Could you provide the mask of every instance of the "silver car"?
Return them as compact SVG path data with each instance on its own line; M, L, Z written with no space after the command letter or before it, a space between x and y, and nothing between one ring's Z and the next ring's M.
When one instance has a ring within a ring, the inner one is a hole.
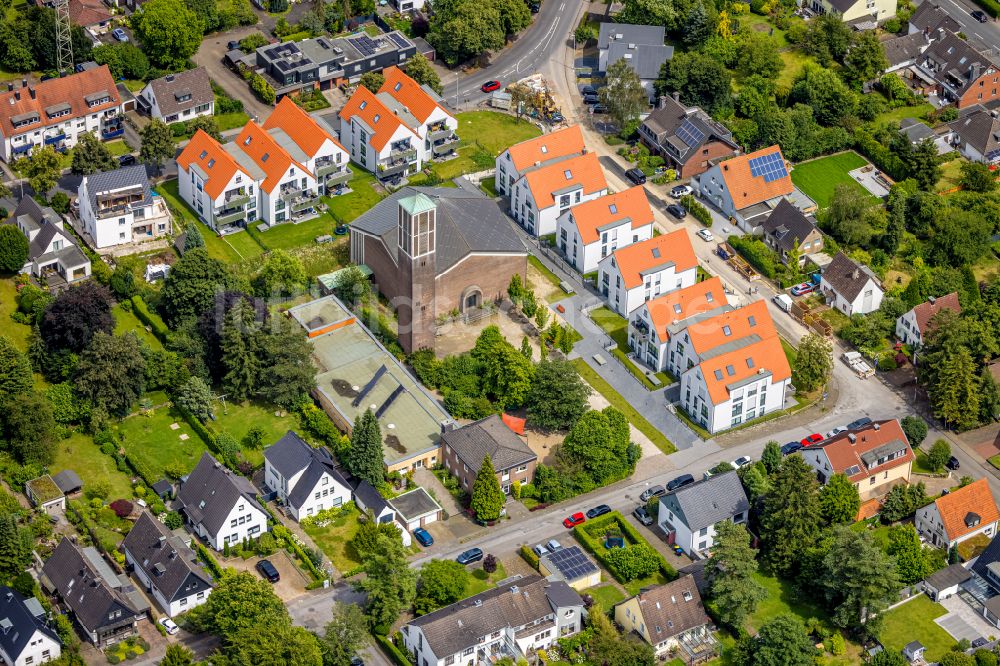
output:
M662 497L666 492L665 486L659 485L654 485L641 493L639 497L642 502L646 502L653 497Z

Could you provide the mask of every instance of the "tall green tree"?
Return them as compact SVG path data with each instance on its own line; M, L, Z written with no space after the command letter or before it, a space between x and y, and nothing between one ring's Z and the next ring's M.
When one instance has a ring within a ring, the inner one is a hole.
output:
M882 613L895 597L899 587L895 561L878 546L871 532L857 532L845 526L838 526L836 530L833 545L824 559L826 573L824 579L827 600L833 606L832 619L839 627L865 631L869 635L877 635L882 623Z
M205 248L199 247L185 252L181 259L174 264L161 289L160 310L169 325L175 329L179 329L185 320L192 320L211 310L214 304L216 292L232 287L235 281L225 264L209 256Z
M661 78L656 81L656 91L658 95L669 94L674 91L678 91L683 102L688 105L701 107L710 113L718 113L730 106L732 101L731 84L731 75L723 64L711 56L695 52L679 52L664 64Z
M417 591L414 603L414 610L416 614L423 615L458 601L464 598L470 577L468 572L464 566L453 560L432 559L421 567L417 585Z
M111 296L106 287L91 280L64 290L47 305L39 323L39 333L48 351L66 350L72 352L79 352L88 346L97 332L112 333L115 323L111 310Z
M739 631L748 616L754 612L759 602L766 598L768 592L752 577L758 568L756 557L757 551L751 545L751 536L744 525L724 521L717 526L714 547L706 568L710 597L713 601L720 620L727 625Z
M56 426L51 405L46 397L30 390L11 397L3 402L3 432L9 449L20 463L48 465L54 461L56 449Z
M853 37L853 42L844 57L845 75L849 82L858 89L867 82L876 80L889 66L883 47L874 31L862 31Z
M154 118L151 122L139 131L141 144L140 149L140 160L146 164L152 165L159 169L164 161L173 157L176 151L171 130L163 121ZM177 2L177 0L166 0L170 2Z
M61 174L62 166L61 157L52 146L35 147L30 156L19 159L13 163L13 167L20 175L28 180L28 184L38 197L44 198L57 182Z
M367 593L365 612L373 628L388 628L395 622L403 611L410 607L416 595L416 573L409 565L402 544L383 535L379 535L377 548L367 557L362 566L362 570L366 575L364 579L355 584L355 588Z
M490 352L480 356L482 386L486 394L494 400L500 409L516 408L524 404L531 389L535 368L531 361L523 356L515 347L505 340L501 339L499 344L493 347Z
M350 446L344 454L344 465L351 474L367 481L376 488L384 483L384 464L383 439L378 421L370 408L356 418L350 438Z
M409 61L405 68L405 73L411 78L419 84L428 86L439 95L443 94L443 87L439 75L430 62L423 54L417 52Z
M359 81L359 85L363 86L373 93L377 93L385 82L385 76L380 72L371 71L373 72L365 72Z
M744 639L737 645L735 663L751 666L812 666L815 662L817 651L801 620L797 617L789 614L781 614L765 623L755 637Z
M582 379L575 367L567 360L543 360L537 367L531 389L526 404L528 408L528 418L534 426L550 430L561 430L570 428L588 409L588 399L591 394L591 389Z
M25 571L30 564L33 541L30 530L19 525L15 516L10 514L0 515L0 577L7 580Z
M854 522L857 516L861 503L860 497L857 489L847 476L841 473L833 475L821 490L819 496L820 508L823 518L830 524L842 524Z
M315 370L311 360L312 349L304 332L300 327L288 319L281 318L273 321L268 335L264 336L259 345L261 359L257 382L258 394L266 401L290 410L300 406L315 386Z
M194 55L201 43L203 34L203 24L199 16L188 8L181 0L151 0L142 6L142 12L137 12L132 22L133 29L145 52L156 65L163 68L180 68Z
M89 132L84 132L79 135L77 143L73 150L71 169L72 173L79 175L89 175L97 172L114 170L119 167L118 161L111 153L108 147Z
M107 64L115 80L123 78L137 80L144 80L149 72L150 66L149 60L140 48L131 43L102 44L92 50L92 59L99 64Z
M205 381L199 377L195 376L188 379L177 392L174 398L174 403L179 407L185 409L198 419L205 421L211 417L211 390Z
M832 343L826 338L818 334L811 333L802 337L799 344L793 374L793 382L797 389L806 392L815 391L828 382L833 370Z
M24 267L29 255L29 244L27 239L16 226L8 224L0 226L0 273L16 273Z
M225 372L223 379L223 388L233 400L244 401L256 393L260 365L259 342L261 334L253 308L246 300L240 300L226 313L222 330L222 359Z
M320 640L320 646L323 652L323 660L324 666L350 666L352 660L355 656L368 642L369 635L367 621L359 605L338 602L333 605L331 620L325 625L323 634Z
M935 382L930 386L931 400L935 414L947 423L960 429L967 429L977 425L979 410L979 385L974 362L968 348L953 343L943 350L951 357L936 368Z
M622 478L628 469L628 442L622 443L620 438L613 433L610 420L603 412L588 411L574 424L559 450L559 455L566 456L571 463L581 465L596 483L602 484L612 479Z
M792 571L804 549L808 548L816 541L822 521L815 472L800 456L790 456L783 463L780 469L772 478L772 491L766 496L761 521L761 534L765 548L764 552L766 561L777 574L784 575Z
M270 623L240 631L224 649L221 658L213 658L212 663L227 666L283 666L287 664L294 664L304 666L323 666L323 657L317 637L305 628L293 625L286 619L281 622Z
M505 497L500 485L490 456L486 454L484 458L473 485L470 503L470 507L478 519L486 521L494 521L498 519L505 503Z
M945 466L951 456L951 448L949 443L943 439L938 439L933 444L927 454L928 463L934 471L941 471Z
M920 581L929 573L927 565L919 535L912 524L891 526L888 535L888 544L886 551L895 561L897 575L899 582L905 585L911 585Z
M607 67L605 85L600 88L598 92L601 102L607 106L608 112L620 127L630 126L637 121L640 115L649 105L648 94L642 84L635 70L629 65L629 61L622 58Z
M497 3L486 0L446 0L436 5L434 15L427 38L447 64L452 66L491 51L499 50L505 43L505 23L502 19Z
M119 417L127 416L146 389L145 362L136 333L130 332L119 336L98 332L89 345L80 355L74 379L77 392L93 405Z
M275 295L285 296L294 294L305 287L308 280L306 272L301 260L291 255L287 251L279 249L270 252L264 262L254 281L255 290L259 296L264 297Z
M184 238L184 245L183 249L185 253L193 249L205 247L205 241L197 223L192 223L185 227Z
M961 165L961 172L960 183L966 191L985 193L993 192L996 188L997 184L993 173L988 165L978 162L963 162Z
M904 432L911 447L916 448L920 446L926 438L928 431L928 425L920 416L914 415L909 415L900 420L901 427Z
M761 456L761 461L769 474L775 474L780 467L783 461L783 457L780 446L777 441L771 440L766 443Z
M205 604L194 609L189 617L198 630L210 632L220 637L225 645L231 644L243 633L259 629L268 624L289 623L287 610L268 582L250 572L243 571L226 576L219 580Z
M171 643L167 645L163 659L159 662L159 666L194 666L195 662L194 653L181 643Z
M8 399L20 394L28 393L33 387L32 366L27 355L20 351L6 335L0 335L0 406Z

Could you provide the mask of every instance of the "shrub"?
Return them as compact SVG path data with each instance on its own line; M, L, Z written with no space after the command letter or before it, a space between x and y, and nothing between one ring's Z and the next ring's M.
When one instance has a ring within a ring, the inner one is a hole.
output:
M134 295L131 300L134 314L145 325L149 327L153 335L163 343L169 334L169 330L159 317L152 314L151 313L141 295Z
M125 499L118 499L111 503L110 507L118 518L124 518L130 515L133 509L133 504L129 501Z
M538 570L539 566L540 558L533 552L529 546L523 545L520 550L519 553L526 562L536 570Z
M711 227L713 223L713 219L709 210L703 205L695 199L693 195L686 195L680 198L680 205L705 227Z
M759 238L747 235L742 237L734 236L729 238L730 245L748 262L763 275L770 279L774 279L778 272L778 265L780 261L775 253Z
M618 581L624 583L655 573L655 569L645 574L637 575L649 570L650 557L655 558L659 569L667 579L676 578L676 572L663 557L653 550L641 535L619 512L616 511L578 526L574 530L574 535L586 549L592 553ZM603 538L609 532L614 532L622 535L628 545L624 548L607 550L604 545ZM611 555L621 550L634 551L624 555ZM641 548L634 550L636 546Z

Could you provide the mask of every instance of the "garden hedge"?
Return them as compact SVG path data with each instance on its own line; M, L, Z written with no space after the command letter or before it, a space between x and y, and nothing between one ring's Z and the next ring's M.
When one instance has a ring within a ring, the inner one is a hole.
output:
M147 326L149 326L153 335L162 342L166 342L169 330L163 322L149 311L148 307L140 295L134 295L131 300L133 308L133 312L140 321Z
M523 544L519 552L522 558L537 571L539 567L540 558L526 545Z
M713 223L713 219L709 210L691 195L686 195L680 198L679 203L697 220L705 227L711 227Z
M631 582L621 578L616 568L612 566L607 557L608 550L600 539L592 534L591 530L602 530L607 527L614 526L631 544L644 544L652 549L648 542L619 512L615 511L596 519L588 521L574 528L574 535L577 539L619 582L624 583ZM657 553L660 561L660 570L666 578L672 580L677 577L677 573L661 554Z
M223 578L223 570L219 564L205 546L199 543L195 542L196 551L199 557L204 563L209 571L217 582Z
M377 633L373 633L376 641L383 649L397 666L413 666L412 662L404 652L397 647L389 637Z

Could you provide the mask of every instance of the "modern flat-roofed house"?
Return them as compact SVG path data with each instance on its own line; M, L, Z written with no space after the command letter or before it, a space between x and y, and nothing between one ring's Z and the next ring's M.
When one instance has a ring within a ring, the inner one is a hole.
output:
M779 254L783 263L787 264L792 253L799 252L799 265L803 266L808 256L822 250L824 246L824 239L813 218L807 216L786 199L782 199L763 223L763 237L766 244Z
M490 456L499 483L505 494L510 494L512 483L529 484L534 478L537 456L522 438L513 432L498 415L494 414L456 429L446 431L442 435L444 467L452 474L457 477L462 488L471 493L476 478L486 456Z
M663 64L673 56L673 47L665 44L665 28L661 26L653 26L616 23L601 23L598 38L599 72L607 72L608 67L623 59L636 74L651 100L655 97L654 83L659 77Z
M630 316L628 333L629 345L639 360L659 372L668 367L669 353L668 345L673 331L683 330L685 320L703 313L731 310L723 284L718 276L713 277L681 289L666 293L639 306Z
M728 471L680 488L661 497L659 502L658 523L670 542L679 545L687 554L700 553L712 548L714 544L715 526L724 521L743 523L747 522L749 511L749 501L736 471Z
M439 319L456 311L465 314L477 311L488 302L503 298L513 275L518 274L524 279L527 271L527 250L508 220L493 202L476 189L437 187L431 188L406 186L384 199L351 223L350 236L350 256L352 263L367 266L373 273L379 292L395 306L399 324L399 342L406 352L435 347Z
M880 280L868 267L854 261L840 251L821 273L820 292L829 304L849 316L855 314L866 314L879 310L884 294Z
M64 537L43 566L42 573L65 607L72 612L72 617L87 639L101 650L138 634L138 622L146 617L122 590L112 587L94 564L76 544Z
M182 122L201 116L212 116L214 112L215 96L207 70L202 66L193 69L167 75L149 82L136 97L140 109L152 117L168 123Z
M880 24L896 15L896 4L890 0L810 0L808 7L813 11L821 14L830 13L839 15L844 22L850 24L858 29L873 29Z
M997 65L990 55L979 51L970 43L953 33L946 33L941 37L936 39L917 59L917 66L923 74L934 81L937 94L944 102L953 104L959 109L981 104L986 104L1000 98L1000 72Z
M686 229L682 229L629 245L616 251L599 261L597 286L611 309L627 318L633 311L644 303L662 294L693 285L697 279L698 261Z
M26 598L8 586L0 586L0 661L7 666L31 666L52 661L59 658L61 654L61 642L57 633L49 624L46 613L36 597Z
M28 258L21 272L44 280L51 290L57 290L61 287L86 279L91 275L91 262L79 247L74 237L65 230L63 219L49 207L42 207L30 195L21 199L11 218L12 222L25 235L29 242Z
M1000 164L1000 119L994 113L979 104L963 111L957 119L948 124L951 133L950 143L958 149L964 157L972 161L980 162L990 165Z
M654 217L643 186L635 186L621 192L613 193L573 206L557 219L556 245L568 262L583 275L596 271L600 260L616 249L652 238Z
M89 132L104 140L116 138L124 133L122 122L122 100L106 64L79 72L29 85L27 79L22 79L20 87L12 82L7 83L7 90L0 93L0 158L7 162L28 155L35 146L51 146L60 151L67 150L75 145L81 132Z
M537 575L507 580L504 586L489 590L410 621L402 629L405 648L414 658L414 663L429 666L466 666L505 656L516 660L550 647L559 639L576 634L583 629L583 599L563 581L550 581Z
M943 310L950 310L957 314L961 312L961 307L957 291L937 298L933 297L909 310L898 318L896 322L896 337L905 344L918 347L923 345L925 336L930 329L930 323L934 316Z
M170 214L162 198L152 192L145 166L140 164L83 176L78 189L79 216L85 231L96 248L100 249L150 240L169 234L172 230Z
M779 146L775 145L744 155L735 156L716 163L692 180L692 185L697 192L746 233L756 233L772 210L783 198L792 195L795 189L790 177L788 168Z
M234 473L206 452L192 471L182 482L177 493L177 501L180 512L197 535L204 539L216 550L222 551L225 545L239 543L248 538L257 538L264 532L268 531L267 514L257 501L255 488L246 478Z
M810 446L801 450L802 457L816 472L820 483L826 485L834 474L843 473L855 485L863 501L885 495L895 485L909 483L914 454L898 420L892 419L870 424L859 429L842 433L828 440Z
M265 484L277 494L277 498L283 503L293 518L299 520L328 509L339 507L352 500L350 486L337 469L332 455L323 447L312 447L294 432L289 430L275 443L265 450Z
M916 511L914 521L916 529L929 540L934 547L951 547L980 534L990 537L996 536L1000 515L995 499L984 477L970 484L951 491Z
M644 641L652 645L657 657L664 658L672 651L683 651L693 664L705 659L715 653L717 642L711 631L713 623L706 612L693 576L687 575L668 583L646 589L637 595L614 606L615 621L627 631L632 630Z
M148 511L144 510L122 542L125 558L146 591L167 616L173 617L207 601L213 587L210 577L188 545Z
M740 148L733 138L731 131L713 119L699 107L686 107L679 100L679 92L672 96L660 96L658 107L643 120L639 127L639 138L652 153L663 158L668 168L673 168L680 179L689 179L702 173L709 168L712 162L740 154Z

